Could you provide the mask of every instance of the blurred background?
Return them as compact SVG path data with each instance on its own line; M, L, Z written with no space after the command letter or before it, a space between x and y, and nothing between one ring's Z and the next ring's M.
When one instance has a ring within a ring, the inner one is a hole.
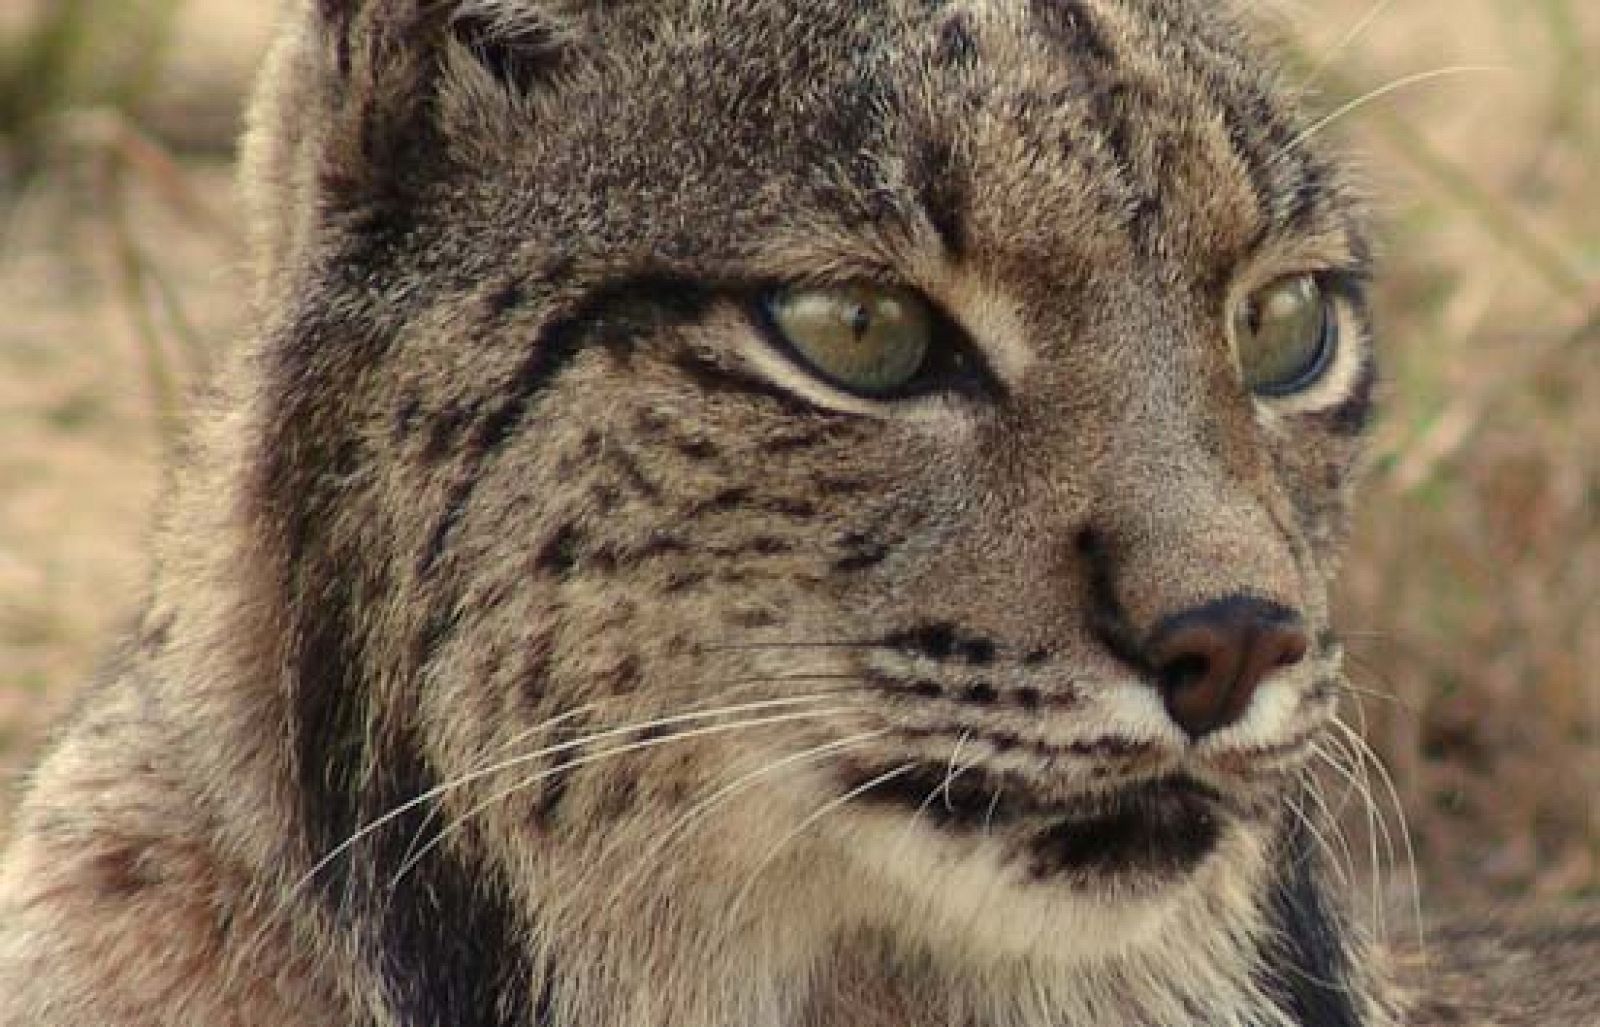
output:
M1358 793L1341 809L1357 874L1377 873L1379 902L1410 910L1413 893L1407 837L1428 910L1533 897L1554 901L1600 892L1600 5L1587 0L1291 0L1262 4L1312 108L1359 158L1383 216L1385 247L1378 300L1386 391L1368 489L1340 599L1357 697L1346 714L1370 742L1369 791L1381 820L1370 821ZM144 583L150 517L187 388L242 331L244 255L230 178L240 105L275 18L275 4L218 0L3 0L0 4L0 780L0 838L4 835L16 779L135 609Z

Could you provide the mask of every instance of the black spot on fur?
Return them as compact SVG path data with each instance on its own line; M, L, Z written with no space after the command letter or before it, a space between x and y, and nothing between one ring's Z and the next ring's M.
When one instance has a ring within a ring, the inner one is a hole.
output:
M673 571L663 587L664 592L670 594L679 593L692 590L703 584L710 577L706 572L700 571L679 569Z
M683 455L693 461L703 461L715 458L718 454L717 448L708 441L701 439L682 439L674 441L674 448Z
M628 655L618 662L616 666L605 675L610 685L611 694L627 694L637 691L642 681L642 663L636 655Z
M561 579L567 576L576 564L583 542L583 535L573 524L565 524L542 547L536 560L536 567Z
M522 305L525 300L525 292L522 282L514 278L501 283L488 297L488 308L490 316L497 319L505 316Z
M572 769L558 769L582 757L581 749L569 747L577 736L577 730L572 720L565 720L548 736L540 736L544 745L556 750L550 757L551 763L548 769L540 771L541 776L539 798L533 809L533 820L536 825L547 831L556 829L564 803L570 792L573 774Z
M738 486L723 489L708 500L695 506L695 513L707 511L726 512L737 510L747 505L751 496L751 490L747 487Z
M763 448L766 453L775 454L802 451L820 445L829 440L826 432L818 431L776 436L766 441Z
M407 392L403 397L394 414L392 439L396 444L400 444L413 433L416 428L421 412L421 400L413 393Z
M459 623L459 613L453 602L437 602L432 604L412 647L412 667L417 670L427 667L433 660L444 643L454 636Z
M816 486L825 496L844 497L875 491L877 487L875 483L867 479L824 475L816 479Z
M880 564L888 557L891 551L890 547L882 541L856 533L851 533L843 537L838 544L843 554L834 562L834 568L839 571L850 572L865 570Z
M619 448L615 448L609 451L610 464L628 483L634 494L648 501L658 500L661 495L661 488L645 474L637 457L629 451Z
M943 622L923 625L890 635L884 640L884 644L911 653L935 659L946 659L954 653L956 644L956 634L953 625Z
M977 682L965 688L961 694L962 702L979 705L993 705L998 701L999 695L994 686L986 682Z
M987 639L979 638L966 638L959 644L958 649L961 656L968 662L974 665L983 666L990 664L995 656L996 648L993 642Z
M427 438L422 451L423 458L431 463L440 462L459 448L463 436L478 412L473 408L462 404L452 404L430 419Z
M962 636L954 626L943 621L921 625L891 634L883 640L883 644L906 652L939 660L957 658L977 666L987 665L993 661L996 653L996 645L988 639L972 636Z
M451 491L442 514L437 518L417 562L418 578L428 578L443 555L450 537L465 513L465 507L472 489L458 486Z
M791 518L803 520L816 516L817 511L816 505L809 500L779 496L766 499L761 504L763 509L769 512Z
M731 557L746 556L774 556L787 554L793 550L793 546L786 540L771 536L759 536L735 548L726 554Z
M733 626L746 629L756 629L772 627L782 622L771 610L746 608L733 611L726 617L726 621Z
M951 17L940 27L934 57L936 64L943 67L971 68L978 60L978 46L973 36L969 19L964 11Z
M171 613L164 613L157 615L152 615L144 625L140 633L138 644L140 651L148 655L156 653L165 648L170 641L175 619Z

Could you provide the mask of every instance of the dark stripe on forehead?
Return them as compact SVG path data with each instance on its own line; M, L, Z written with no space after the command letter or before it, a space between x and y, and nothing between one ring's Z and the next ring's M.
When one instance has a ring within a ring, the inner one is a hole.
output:
M1248 175L1258 206L1271 228L1282 232L1299 228L1321 198L1331 176L1297 141L1301 128L1296 109L1285 100L1281 84L1256 59L1241 52L1242 37L1219 37L1217 20L1185 18L1181 27L1185 44L1179 52L1185 68L1197 83L1203 83L1204 95L1221 119L1233 148Z
M908 164L908 178L922 208L950 258L959 259L964 255L970 243L965 213L970 187L965 169L957 164L954 144L944 139L931 139L923 141Z
M1125 197L1125 216L1129 237L1140 250L1148 250L1154 240L1163 208L1161 183L1155 178L1159 161L1146 151L1160 144L1139 114L1151 101L1147 86L1122 70L1123 59L1109 34L1096 20L1088 5L1078 0L1029 0L1034 29L1084 82L1093 125L1097 128Z
M1279 99L1277 84L1253 57L1243 52L1243 36L1223 30L1232 23L1225 18L1201 17L1191 5L1157 0L1135 2L1139 17L1162 30L1162 60L1177 65L1172 71L1193 83L1195 103L1207 107L1221 121L1248 179L1258 208L1271 227L1280 231L1299 229L1324 194L1332 174L1295 143L1300 129L1294 110ZM1031 0L1037 30L1077 61L1098 60L1114 71L1119 59L1109 33L1096 25L1092 11L1082 0ZM1128 123L1134 112L1105 98L1097 105L1096 114L1108 134L1108 145L1126 162L1128 141L1139 126ZM1147 194L1137 201L1142 208L1158 207ZM1122 88L1113 76L1112 89Z
M1078 0L1029 0L1030 19L1036 31L1054 46L1069 56L1084 58L1109 65L1115 65L1118 57L1085 4Z

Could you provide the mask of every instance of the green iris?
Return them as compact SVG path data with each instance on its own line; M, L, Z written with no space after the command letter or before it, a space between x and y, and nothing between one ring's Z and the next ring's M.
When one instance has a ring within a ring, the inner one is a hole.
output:
M1333 309L1315 275L1299 274L1279 278L1250 295L1234 313L1234 338L1246 384L1256 393L1270 396L1290 394L1311 384L1325 368L1334 346L1335 329Z
M794 351L826 380L850 390L871 396L891 395L911 383L922 368L933 345L934 317L925 300L908 289L869 283L856 283L838 286L794 288L780 292L768 302L772 320Z

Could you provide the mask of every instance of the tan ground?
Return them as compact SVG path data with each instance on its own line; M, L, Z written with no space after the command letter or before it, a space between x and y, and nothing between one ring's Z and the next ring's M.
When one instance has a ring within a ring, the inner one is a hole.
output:
M1272 7L1317 76L1324 108L1409 75L1471 65L1372 102L1335 123L1363 153L1390 227L1382 306L1389 389L1370 502L1345 592L1345 619L1373 742L1394 772L1410 820L1430 903L1526 893L1560 896L1600 890L1600 374L1600 4L1584 0L1328 0ZM240 90L270 22L269 3L191 0L181 21L168 69L139 109L164 140L189 152L179 172L108 173L106 120L78 113L64 121L44 173L0 208L0 776L26 766L51 719L67 704L138 602L150 510L158 491L163 411L181 406L158 385L163 375L182 377L235 335L244 303L239 253L226 230L180 217L174 196L232 214L227 169L221 159L192 156L226 140ZM0 61L7 47L49 0L10 0L0 12ZM141 270L173 296L182 318L127 282ZM1370 12L1371 24L1343 48L1337 42ZM1406 877L1394 874L1391 897L1405 897ZM0 199L11 188L0 152ZM115 57L119 37L94 42Z

